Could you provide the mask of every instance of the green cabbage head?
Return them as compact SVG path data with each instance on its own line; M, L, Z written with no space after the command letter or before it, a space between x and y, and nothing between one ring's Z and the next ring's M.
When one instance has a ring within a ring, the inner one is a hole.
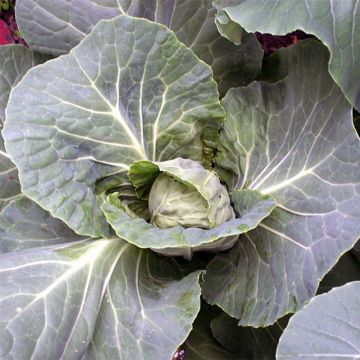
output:
M207 197L203 196L196 187L191 184L185 183L180 180L164 172L157 177L152 186L149 196L149 209L151 217L151 223L160 228L167 228L179 225L186 227L198 227L208 229L218 226L231 219L235 218L234 212L231 206L229 197L225 188L220 183L216 175L202 168L205 179L203 186Z
M136 161L132 164L128 175L136 194L131 199L125 199L121 192L115 192L108 195L107 201L102 207L107 220L119 237L141 248L149 248L164 255L182 256L189 260L196 251L213 251L217 252L229 249L238 241L239 235L252 229L275 208L276 202L269 196L265 196L253 190L234 190L231 194L231 202L226 187L221 184L219 178L214 172L207 170L199 163L190 159L177 158L177 159L160 162L145 160Z

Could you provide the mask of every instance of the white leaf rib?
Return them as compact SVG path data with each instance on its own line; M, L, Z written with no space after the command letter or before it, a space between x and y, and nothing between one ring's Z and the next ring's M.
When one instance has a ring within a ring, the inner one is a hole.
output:
M297 139L291 146L287 153L281 157L280 161L272 168L270 170L267 174L264 173L269 169L273 163L277 161L277 158L285 145L289 137L290 133L291 125L287 130L286 134L282 142L273 158L259 174L252 182L249 186L249 189L257 189L267 178L271 176L271 175L288 157L296 147L301 140L302 140L302 136L310 121L312 115L317 108L315 103L311 111L303 125L301 130L298 135ZM290 121L290 125L294 121L293 116L294 118L294 111L292 114L292 118Z
M71 102L67 100L62 99L62 98L50 93L46 91L44 91L44 93L53 98L64 104L78 109L82 111L91 113L95 114L106 115L112 116L112 112L110 111L104 111L96 110L88 108L82 106Z
M53 264L69 265L71 263L67 261L55 260L41 260L43 261L38 261L26 264L24 264L17 266L5 268L1 268L0 270L0 274L2 272L13 271L24 268L36 266L40 265ZM1 297L0 299L1 301Z
M13 171L14 170L16 170L16 167L14 166L10 168L1 172L0 171L0 175L5 175Z
M135 279L135 284L136 292L138 300L139 305L141 310L140 313L143 319L146 319L146 317L143 304L141 299L140 290L139 279L139 275L140 263L143 252L141 251L139 251L139 253L136 264Z
M293 183L303 177L309 175L315 175L314 170L320 165L324 162L330 157L333 156L337 148L336 148L331 151L331 152L327 154L327 156L307 170L303 169L298 173L294 176L274 185L264 189L260 189L261 193L268 194L276 191ZM254 189L258 189L258 185L254 187ZM322 181L326 181L323 178Z
M126 13L122 7L120 3L120 0L115 0L117 1L117 5L121 14L122 15L126 15Z
M130 168L128 164L115 162L111 162L97 159L92 156L82 156L84 157L80 157L72 159L60 159L63 161L75 162L84 160L88 160L103 164L122 168L125 170L123 171L128 171ZM119 173L119 171L116 171L116 173Z
M123 144L105 141L97 139L95 139L82 135L67 132L67 131L60 128L56 125L53 126L59 132L69 136L89 141L108 146L118 147L123 148L134 148L134 146L132 145Z
M111 308L114 316L115 322L114 326L115 328L116 339L117 349L119 357L120 360L121 358L121 351L122 347L120 345L120 340L119 342L120 336L118 328L118 325L120 322L118 317L117 314L116 308L113 301L109 290L107 288L107 294L109 301L109 305Z
M284 233L278 231L262 223L261 222L258 226L263 228L272 233L287 240L288 240L297 246L302 248L307 251L310 250L311 250L311 248L310 246L306 246L293 239Z
M65 20L59 16L56 12L52 12L48 10L45 6L41 6L39 5L40 8L50 14L52 16L53 16L61 22L66 26L70 27L71 28L82 35L82 37L85 37L87 34L81 30L79 29L73 24L69 21ZM35 10L34 11L35 13Z
M99 241L98 245L93 248L80 257L78 261L74 262L65 262L69 265L70 263L70 269L65 272L55 280L48 286L43 290L36 295L15 317L10 320L6 326L7 329L10 324L14 321L25 311L30 308L33 304L42 299L46 298L48 294L49 294L61 284L74 275L75 273L94 262L102 253L103 250L109 245L110 241L103 240ZM50 263L54 263L54 261L46 261ZM16 268L22 268L26 266L21 266ZM25 264L30 266L34 264ZM2 268L0 271L4 271Z
M9 155L3 151L0 150L0 155L9 159L11 159Z
M102 299L104 295L107 288L107 286L110 280L114 270L120 258L124 253L131 245L128 243L126 243L119 251L112 264L104 281L103 287L101 293L101 297Z
M155 161L156 161L156 150L158 134L158 128L160 119L165 105L167 93L167 88L166 88L162 95L162 102L156 119L153 125L153 139L152 144L153 148L152 155L152 160Z
M86 299L89 292L90 284L93 272L94 267L94 263L90 261L89 265L89 268L87 277L85 287L83 290L83 295L80 307L77 312L77 315L70 332L64 345L62 354L58 357L63 359L63 355L65 355L67 349L71 341L72 335L73 334L77 324L82 314L83 309L85 305Z
M83 74L88 80L90 84L95 90L98 94L101 99L105 102L111 111L113 117L120 125L125 131L125 132L129 137L134 145L134 147L141 157L143 159L147 159L147 157L137 138L135 136L122 116L120 112L118 107L114 107L107 98L103 95L94 82L89 76L86 71L82 66L82 65L75 55L74 58Z
M0 201L9 201L14 200L22 196L22 194L20 193L17 194L12 196L6 197L4 198L0 197Z

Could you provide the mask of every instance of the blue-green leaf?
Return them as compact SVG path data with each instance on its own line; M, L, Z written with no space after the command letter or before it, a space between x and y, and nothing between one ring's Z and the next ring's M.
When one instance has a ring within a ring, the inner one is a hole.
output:
M7 119L3 133L6 143L6 149L17 166L24 194L37 202L54 216L59 218L79 234L93 236L109 236L110 230L100 209L104 196L95 191L97 182L104 177L116 174L121 185L128 184L127 173L132 161L148 159L159 161L187 155L202 160L201 136L205 128L219 128L223 120L224 112L219 102L217 87L210 67L198 59L192 51L177 40L174 34L163 25L123 15L112 20L100 22L86 38L69 54L48 62L28 72L20 84L12 91L7 109ZM188 145L192 150L190 155L187 149Z
M17 0L16 5L17 22L25 39L30 46L40 52L58 55L66 53L79 43L101 19L109 19L122 14L138 17L142 17L165 25L173 31L179 40L192 49L196 55L212 67L221 93L225 94L228 88L240 84L244 85L254 80L261 69L261 63L263 55L262 49L254 34L244 34L241 46L237 46L222 37L217 30L215 23L216 10L212 5L212 0L174 0L170 2L166 0L145 1L141 0L78 0L74 1L56 0Z
M280 340L277 348L276 359L290 359L294 360L301 359L313 359L317 358L330 359L359 359L360 355L360 282L351 282L341 287L335 288L327 293L314 297L306 306L292 317Z
M216 159L218 172L231 189L245 188L273 196L279 206L256 229L245 234L230 252L218 255L210 263L206 273L203 292L206 300L223 308L228 314L239 319L241 326L268 326L286 314L298 310L315 295L320 280L333 267L341 255L352 247L360 235L360 142L352 121L352 108L327 72L328 52L319 42L308 40L278 52L289 64L289 72L286 78L274 84L262 82L253 83L247 87L230 90L222 102L228 114L225 127L220 136L219 151Z
M270 33L276 35L284 35L295 30L299 29L316 36L327 46L331 54L328 65L330 73L336 82L340 86L349 102L360 110L360 74L358 70L360 66L360 8L357 0L292 0L288 1L274 0L232 0L228 1L214 0L219 10L217 25L229 39L237 40L240 27L249 32L255 32Z
M193 227L186 228L179 226L168 228L159 228L147 222L133 213L123 206L116 193L109 195L106 202L102 207L107 220L119 237L141 248L150 248L156 251L170 255L181 255L190 259L194 251L205 250L209 251L214 250L224 250L232 246L236 241L238 235L253 229L266 217L271 213L276 206L276 202L269 196L262 195L255 191L246 191L235 191L231 197L239 214L238 218L231 220L211 229L205 229Z
M18 83L29 69L38 64L44 62L47 58L46 56L34 53L29 49L19 45L7 45L5 46L0 46L0 131L2 130L5 119L5 109L7 105L11 89ZM19 197L21 192L17 170L9 155L5 151L3 138L0 132L0 209L13 199Z
M170 259L156 255L150 251L141 250L129 244L124 250L113 273L107 288L101 305L93 338L85 359L118 359L147 360L171 359L176 350L184 341L192 329L192 324L200 309L200 297L201 289L198 280L203 271L197 271L183 277L175 265Z

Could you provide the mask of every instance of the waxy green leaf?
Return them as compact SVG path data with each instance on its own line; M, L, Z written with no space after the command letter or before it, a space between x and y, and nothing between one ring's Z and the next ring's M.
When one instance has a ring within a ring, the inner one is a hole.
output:
M173 201L186 206L184 213L194 213L194 218L196 218L195 209L195 202L192 208L190 203L194 202L195 194L199 194L199 198L205 203L207 207L206 216L209 227L214 227L227 221L235 216L230 204L230 199L225 188L220 182L217 176L213 172L206 170L197 162L187 159L178 158L177 159L160 162L141 161L135 162L131 165L129 173L129 178L135 188L137 193L140 198L147 198L154 182L161 172L177 181L174 183L180 183L184 185L187 190L189 188L190 202L183 200L182 203L178 197L182 195L178 193L173 194ZM157 196L158 201L163 203L167 198L171 198L171 194L166 194L167 189L160 188L153 196ZM167 207L172 214L173 205ZM200 213L199 216L202 217L206 215ZM150 206L151 195L149 201L149 208ZM204 227L199 225L197 227Z
M17 20L21 31L28 44L34 49L40 52L58 55L66 53L80 42L99 20L108 19L124 14L137 17L142 17L165 25L173 31L179 40L192 49L196 55L211 66L214 72L214 78L218 81L220 92L224 94L228 88L240 84L244 85L254 80L260 70L263 53L262 49L254 34L245 34L241 46L237 46L222 37L217 30L215 23L216 10L212 5L212 0L160 0L150 1L136 0L132 1L124 0L78 0L74 1L56 0L17 0L16 7Z
M21 190L18 177L18 172L15 165L11 160L9 155L5 151L5 149L3 148L2 137L0 132L0 146L2 146L0 149L0 209L2 209L8 202L21 196Z
M129 245L122 254L114 271L104 295L100 310L94 335L85 359L122 359L147 360L171 359L176 350L185 340L191 330L193 322L200 308L200 292L199 277L203 271L197 271L183 277L171 259L159 256L147 251Z
M7 45L5 46L0 46L0 131L2 130L5 119L5 110L11 89L18 83L29 69L38 64L46 60L46 56L33 53L31 50L19 45ZM21 193L17 170L9 155L5 151L3 138L0 132L0 209L6 205L9 201L18 197Z
M255 191L235 191L232 196L235 208L241 215L236 219L230 220L217 227L210 229L205 229L193 227L186 228L179 226L168 228L159 228L147 222L133 213L123 206L116 193L109 195L106 202L102 207L107 220L119 237L141 248L150 248L156 251L170 255L180 255L190 259L195 251L203 249L209 251L221 248L230 248L236 241L238 235L254 229L259 223L271 213L276 206L275 201L269 196L262 195Z
M0 48L0 118L1 130L2 125L5 120L5 110L9 97L10 92L13 87L17 85L29 69L47 60L49 57L45 55L38 54L23 46L14 44L10 45L2 45ZM1 150L3 147L1 144Z
M192 156L197 159L202 157L201 135L205 128L218 128L223 120L224 112L219 102L217 89L210 67L199 60L192 51L178 41L173 33L164 26L142 19L132 18L124 15L112 20L100 22L86 38L69 54L48 62L27 73L22 82L12 92L7 110L7 120L4 131L7 151L18 168L24 194L37 202L54 216L59 218L79 234L93 236L110 236L110 230L99 208L104 199L103 195L95 192L96 184L100 179L116 174L123 185L129 183L126 175L132 161L148 159L159 161L187 154L187 146L197 144L192 149Z
M246 87L230 90L222 102L227 112L227 121L220 137L219 152L216 160L219 173L231 189L248 188L274 197L279 206L256 229L243 235L230 252L216 256L210 263L207 269L203 291L205 299L212 304L217 304L232 316L238 318L243 326L268 326L286 314L299 309L315 295L319 281L335 264L340 256L354 245L360 234L360 143L352 122L352 109L335 83L327 72L328 53L324 47L311 39L280 51L290 65L288 77L274 84L259 82Z
M291 318L288 325L280 339L276 354L276 359L280 360L285 359L297 360L298 359L313 359L317 358L330 359L359 359L360 355L360 282L356 281L334 289L327 293L315 297L301 310Z
M176 349L182 344L190 332L194 320L200 308L200 292L199 277L203 271L196 271L184 277L174 261L137 248L119 239L103 240L92 239L44 247L39 247L0 255L0 357L5 358L27 359L34 358L50 359L57 358L81 359L84 355L88 359L119 358L130 358L136 360L143 360L146 353L147 359L171 358ZM39 222L39 233L44 230ZM51 219L48 223L58 221ZM30 227L30 234L34 230Z
M329 70L336 83L340 86L349 102L358 109L360 109L360 74L359 70L360 64L360 8L357 0L292 0L288 1L274 0L262 0L258 1L248 0L232 0L228 1L214 0L219 10L217 25L228 38L237 41L239 34L239 26L249 32L255 32L270 33L276 35L284 35L298 29L302 30L319 38L328 48L331 54L329 61Z
M34 202L22 196L17 199L10 202L0 213L0 253L10 252L62 243L71 242L84 239L76 234L71 230L61 221L52 217L49 213L45 211Z
M47 247L28 249L24 251L2 254L0 256L0 357L6 359L59 359L63 358L80 359L85 352L91 340L97 317L99 307L109 279L115 265L121 254L129 245L119 239L107 240L80 241L68 244L61 244Z

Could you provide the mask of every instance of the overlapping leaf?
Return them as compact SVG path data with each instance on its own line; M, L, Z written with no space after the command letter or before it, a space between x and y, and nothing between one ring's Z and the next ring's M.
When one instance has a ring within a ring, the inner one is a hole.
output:
M18 173L16 167L12 161L10 160L10 156L6 153L4 148L0 149L0 210L10 201L20 196L21 192L20 186L18 178ZM2 138L0 133L0 144L1 146Z
M170 259L158 256L150 252L128 245L120 258L107 288L101 306L93 339L85 359L125 359L144 360L171 359L174 352L184 341L192 328L192 324L200 308L200 292L199 277L202 271L195 271L184 278Z
M359 359L360 355L360 314L359 310L360 304L360 282L351 282L341 287L336 288L325 294L317 296L311 300L309 304L292 317L279 342L276 355L276 359L312 359L316 358L337 359Z
M51 0L18 0L16 5L17 19L20 28L28 44L34 49L41 52L57 55L66 53L72 48L77 45L99 20L112 18L118 15L125 14L132 16L141 17L166 25L175 33L179 40L188 46L203 60L213 67L215 79L219 82L219 86L221 93L236 84L245 84L254 80L260 69L263 53L260 45L253 34L245 34L241 46L235 46L230 42L220 36L215 25L215 10L212 6L211 0L163 0L149 1L137 0L133 1L123 0L74 0L70 1L60 0L55 2Z
M346 97L356 108L360 110L360 74L358 70L360 66L360 8L357 0L293 0L284 2L280 0L235 0L225 1L215 0L216 6L222 10L218 16L218 25L226 34L228 38L236 40L240 29L235 25L239 25L247 31L252 32L258 31L278 35L283 35L297 29L303 30L318 37L328 48L331 54L329 65L330 73L345 93Z
M224 112L218 100L218 93L210 67L203 63L164 26L142 19L132 18L124 15L112 20L102 21L93 29L92 33L67 55L49 62L29 72L18 87L13 90L7 109L7 120L4 131L7 150L18 167L24 193L80 234L94 236L109 236L109 228L98 205L103 201L102 195L95 192L95 184L100 179L116 173L126 184L129 165L135 160L150 159L159 161L187 154L186 145L197 144L191 155L197 158L202 154L200 137L206 127L218 128L222 122Z
M342 286L347 283L360 280L360 268L358 260L356 256L353 251L349 251L343 255L332 269L326 275L321 281L318 289L317 294L318 295L322 293L330 291L332 288ZM352 250L355 248L353 246Z
M214 338L210 327L211 321L217 314L209 310L206 305L204 305L194 323L192 331L182 347L185 353L185 359L190 360L241 360L238 355L222 347Z
M29 69L38 64L45 61L46 57L32 52L31 50L19 45L0 46L0 131L2 130L5 119L5 110L11 89L17 84ZM0 210L9 201L19 196L21 192L16 168L9 156L5 151L2 135L0 134Z
M255 83L247 87L231 90L223 101L228 117L221 138L217 160L219 171L231 189L244 187L273 195L279 206L255 230L247 233L229 253L220 255L210 262L205 278L204 295L209 302L218 304L231 315L240 319L240 325L264 326L270 324L287 313L296 311L315 294L319 281L334 265L341 254L351 248L360 235L360 142L352 123L351 108L326 70L328 55L326 49L321 44L311 40L281 51L291 65L287 78L275 84Z
M136 192L140 198L146 198L149 194L149 204L151 196L149 193L154 181L160 173L164 173L186 186L190 190L191 204L184 200L183 204L193 206L180 211L187 215L189 208L192 213L193 218L196 219L193 209L195 205L194 202L194 190L206 203L207 210L206 215L209 227L214 227L228 220L234 218L234 213L230 203L230 199L226 189L220 182L218 177L213 172L206 170L197 162L187 159L178 158L162 162L139 161L132 164L129 173L129 178L136 190ZM162 204L165 198L174 201L174 205L181 208L181 202L178 197L180 194L176 192L172 196L170 188L168 196L164 191L161 186L160 189L153 194ZM271 200L266 204L270 207L273 203L270 198L264 198L260 200ZM170 212L174 214L171 204L169 206ZM198 217L202 218L204 215L201 211Z
M0 47L0 119L1 129L5 118L5 110L11 89L18 83L29 69L38 64L43 62L48 58L47 56L38 54L23 46L19 45L4 45ZM1 149L4 147L1 144Z
M105 240L80 241L69 244L61 244L48 247L37 248L0 255L0 357L4 358L25 359L35 358L42 359L59 359L63 358L80 359L86 350L91 340L100 304L111 272L121 254L129 245L118 239Z
M47 212L32 201L24 197L20 197L10 202L0 213L0 253L11 252L32 248L82 240L82 237L76 234L65 225L62 221L55 219Z
M227 349L237 355L238 360L239 359L273 360L275 357L276 348L280 337L287 324L288 319L286 318L282 319L269 327L256 329L249 327L239 327L236 319L232 318L226 314L222 313L216 317L211 322L211 330L215 339Z
M208 244L212 246L206 246L207 250L217 249L222 246L229 248L235 243L238 235L253 229L265 218L273 211L276 206L274 199L269 196L262 195L255 191L248 191L235 191L232 198L236 210L241 216L210 229L177 226L168 228L159 228L147 222L133 213L126 209L119 199L117 193L109 195L107 201L102 207L107 220L119 237L141 248L149 248L173 255L181 255L190 259L194 251L199 249L200 246Z
M31 249L0 255L1 264L0 269L0 356L4 358L29 359L34 358L101 358L130 358L136 360L149 359L170 358L177 348L187 337L200 307L200 291L199 278L201 271L194 272L184 277L175 264L170 260L139 249L119 239L105 240L94 239Z

